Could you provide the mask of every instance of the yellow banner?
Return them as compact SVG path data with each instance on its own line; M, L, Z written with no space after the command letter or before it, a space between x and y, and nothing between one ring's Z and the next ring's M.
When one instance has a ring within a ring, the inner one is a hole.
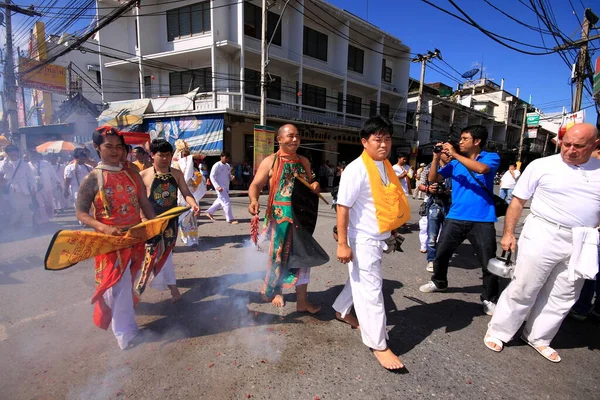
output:
M22 57L19 57L18 71L19 75L19 84L22 86L45 91L67 94L66 73L66 68L64 67L53 64L47 64L40 68L26 74L23 73L41 64L43 62Z
M274 152L275 131L273 127L258 125L254 125L254 172L255 174L261 162L268 156Z
M45 257L45 270L63 270L80 262L96 256L129 247L138 243L146 241L162 233L166 227L169 220L177 217L191 208L189 207L176 207L152 219L131 227L124 236L113 236L91 231L78 231L64 230L56 232L51 241Z

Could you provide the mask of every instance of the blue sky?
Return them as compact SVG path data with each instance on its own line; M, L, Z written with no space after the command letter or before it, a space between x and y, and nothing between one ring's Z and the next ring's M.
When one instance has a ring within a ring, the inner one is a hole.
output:
M471 69L478 63L484 63L484 75L500 84L501 79L505 78L505 89L513 93L520 87L520 97L526 100L532 95L532 102L546 112L561 111L563 104L570 112L571 102L570 69L558 54L539 56L524 55L504 47L486 36L474 27L440 11L420 0L328 0L333 4L367 20L367 3L369 22L394 35L410 47L412 53L423 53L436 48L441 50L443 59L461 73ZM481 0L454 0L470 17L487 30L529 44L551 48L557 45L550 35L544 35L544 44L539 32L535 32L512 21ZM573 39L579 38L581 34L580 22L586 5L600 15L600 2L592 0L548 0L555 16L557 25L564 34ZM537 16L518 0L487 0L492 4L514 17L537 28ZM428 67L425 82L441 81L455 87L457 83ZM460 15L448 0L429 0L434 4ZM434 62L437 66L456 78L461 79L450 67L440 62ZM410 76L418 79L420 72L420 63L413 63ZM587 121L595 121L594 107L587 109ZM515 45L520 48L542 53L544 50ZM584 96L583 107L592 104L589 96ZM600 40L596 40L590 44L600 49ZM573 50L568 56L571 61L575 58ZM596 51L592 59L600 56L600 51ZM524 4L530 5L529 0L522 0ZM577 18L573 12L570 2L577 13ZM600 33L597 29L592 34Z
M542 56L525 55L509 49L495 42L476 29L440 11L420 0L329 0L332 4L349 11L397 37L410 47L412 53L423 53L436 48L441 50L443 59L461 74L483 62L485 76L500 84L501 79L505 78L505 89L513 93L520 87L520 97L528 101L530 95L534 104L546 112L561 111L564 105L569 112L571 105L570 69L558 54ZM557 45L549 35L541 35L508 19L482 0L454 0L469 16L484 28L495 33L533 45L551 48ZM568 38L577 39L581 34L580 22L585 7L595 7L596 14L600 15L600 3L596 0L543 0L545 4L550 6L558 27ZM537 28L538 21L534 13L526 7L530 5L530 0L486 0L514 17ZM456 88L457 82L435 71L435 67L427 69L426 82L441 81ZM433 64L458 80L463 80L451 67L436 60ZM17 40L25 38L20 29L26 17L15 16L14 23ZM448 0L428 0L440 7L459 14ZM83 1L57 0L55 7L77 4ZM420 64L412 63L411 77L419 78ZM71 30L84 28L89 22L90 18L79 21ZM588 121L595 121L594 108L588 108ZM48 5L54 2L50 0L36 0L34 4ZM592 104L590 96L584 96L583 108ZM516 44L519 48L539 52L545 51ZM600 50L600 39L590 44ZM573 63L575 50L566 55ZM0 33L0 43L4 43L4 29ZM17 0L17 4L24 5L30 2ZM593 59L600 56L600 51L595 52ZM593 30L591 34L599 34L600 30ZM47 9L52 13L56 13L57 9Z

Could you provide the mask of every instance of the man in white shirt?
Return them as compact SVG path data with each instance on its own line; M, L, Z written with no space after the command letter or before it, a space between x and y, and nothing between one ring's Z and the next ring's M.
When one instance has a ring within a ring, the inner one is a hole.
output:
M512 162L509 166L509 170L505 172L501 179L499 197L503 198L509 205L512 198L512 193L515 187L517 181L520 176L520 171L516 169L516 164Z
M398 157L398 162L393 167L394 170L399 179L401 184L404 191L407 196L413 192L410 185L410 181L413 177L414 174L412 168L407 163L409 157L405 154L399 154Z
M0 163L0 177L6 181L4 186L11 210L9 223L14 224L21 224L26 227L31 227L33 214L31 197L35 194L34 179L32 171L27 162L21 159L18 148L13 145L9 145L4 149L8 157Z
M43 160L41 154L31 150L30 155L30 161L29 163L33 173L37 191L36 196L37 206L34 212L35 223L42 224L48 223L54 214L54 185L56 181L55 171L54 170L48 161Z
M236 224L238 223L233 216L230 203L229 190L230 181L234 179L234 177L231 173L231 168L229 163L231 158L229 153L224 150L221 154L221 160L213 165L211 169L210 176L211 183L217 192L217 198L212 205L206 212L207 217L214 221L213 214L222 207L228 223L232 224Z
M65 197L63 188L64 184L64 172L65 166L61 163L61 158L54 154L49 154L48 159L50 166L54 173L53 174L54 182L53 180L54 200L54 211L55 213L64 209L68 207L68 199L69 198Z
M64 196L69 198L69 193L76 204L79 187L84 178L94 169L89 165L86 164L87 158L87 153L85 149L81 148L77 148L74 152L74 156L75 162L69 164L65 167L64 174Z
M409 217L408 203L402 211L401 198L405 195L399 190L400 182L393 176L394 172L387 158L391 149L391 135L394 127L386 120L379 116L368 119L360 133L362 143L365 149L363 155L352 162L346 167L341 177L337 199L338 261L348 263L349 278L333 305L336 312L336 318L356 328L360 325L361 336L364 344L371 348L379 363L386 369L395 370L405 367L398 357L391 351L387 344L386 318L382 290L381 262L384 250L389 249L386 241L391 235L391 230L398 226ZM354 304L356 319L350 312ZM389 202L395 204L397 208L390 208ZM384 222L383 218L392 217Z
M558 362L562 359L550 345L562 322L577 299L585 278L593 278L597 272L598 233L596 229L600 222L600 160L590 156L599 144L597 129L593 125L581 123L573 126L566 132L561 145L561 153L533 161L526 169L517 183L505 220L504 232L501 243L503 249L515 251L517 243L514 233L516 224L528 199L533 198L531 204L531 214L527 217L518 242L519 252L512 281L501 295L484 340L485 346L496 352L501 351L504 343L510 341L527 318L521 338L549 361Z

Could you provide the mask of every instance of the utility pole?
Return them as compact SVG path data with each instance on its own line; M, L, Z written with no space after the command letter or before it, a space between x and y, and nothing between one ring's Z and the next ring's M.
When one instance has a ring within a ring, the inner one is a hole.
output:
M426 63L431 61L432 59L437 58L442 59L441 52L437 49L435 49L434 52L428 51L426 55L418 54L415 58L410 61L415 62L421 62L421 70L419 91L417 103L417 107L415 117L415 129L418 137L419 130L420 126L420 121L424 84L426 65Z
M11 4L10 0L5 2L0 3L0 6L4 6L4 11L6 31L6 52L4 78L4 92L6 107L5 111L8 116L8 122L10 139L14 144L18 131L17 98L15 72L12 37L12 22L11 20L12 12L23 14L31 17L36 16L41 17L41 14L30 9L25 9L15 5Z
M262 18L261 41L261 71L260 86L261 90L260 111L260 119L259 124L265 127L266 123L266 74L267 52L267 14L268 16L267 0L262 0Z
M523 103L523 116L521 129L519 146L518 151L517 161L518 165L518 169L520 170L522 157L523 143L527 120L527 103Z
M589 36L590 28L598 22L599 19L588 7L585 11L584 16L580 49L578 58L575 70L576 72L574 80L576 83L576 92L573 99L572 112L578 112L581 108L584 86L585 79L589 77L588 73L592 71L588 70L589 61L588 46L590 40Z

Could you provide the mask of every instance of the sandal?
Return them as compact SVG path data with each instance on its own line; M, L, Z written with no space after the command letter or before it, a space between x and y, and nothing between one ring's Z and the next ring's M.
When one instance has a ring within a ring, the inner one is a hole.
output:
M491 334L487 333L486 334L484 338L484 343L487 348L495 352L500 352L502 351L504 346L503 342L499 339L490 335ZM490 345L490 343L495 345L499 347L499 349L495 348Z
M547 346L542 350L539 348L540 346L537 347L531 343L523 336L519 337L527 344L534 349L541 355L546 359L554 363L557 363L561 361L561 357L558 354L558 352L549 346ZM555 354L559 357L556 359L552 359L549 357L553 354Z

